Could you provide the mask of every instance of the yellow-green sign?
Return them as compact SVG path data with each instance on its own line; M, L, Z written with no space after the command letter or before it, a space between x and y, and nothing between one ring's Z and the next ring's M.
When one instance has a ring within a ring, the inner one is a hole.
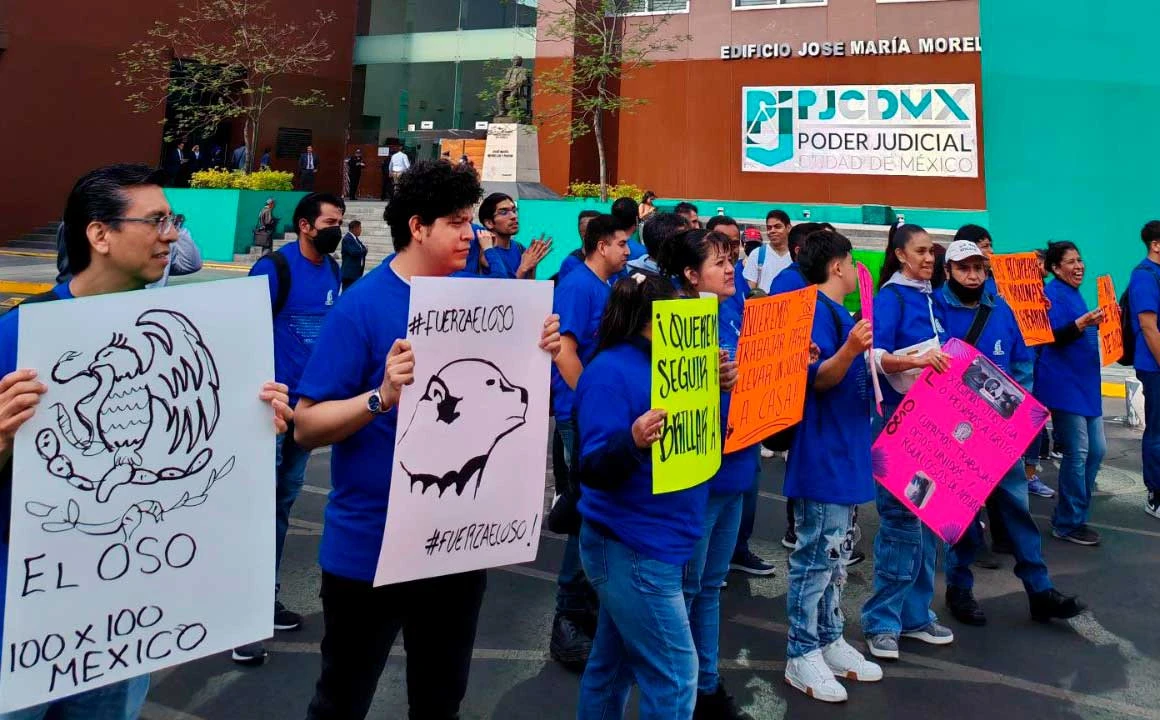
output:
M720 467L722 454L718 330L718 301L715 297L655 302L653 306L652 347L652 407L666 409L667 415L659 441L652 448L654 494L673 492L693 487L710 479Z

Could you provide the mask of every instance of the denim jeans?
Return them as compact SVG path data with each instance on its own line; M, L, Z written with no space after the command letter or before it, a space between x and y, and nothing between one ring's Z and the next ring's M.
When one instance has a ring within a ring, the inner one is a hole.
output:
M1091 497L1099 469L1106 452L1106 443L1102 417L1086 417L1061 411L1052 411L1053 423L1064 445L1063 458L1060 462L1058 500L1052 519L1052 529L1061 534L1066 534L1083 526L1089 519Z
M669 564L640 555L618 541L604 537L585 521L581 529L580 550L584 568L599 598L600 612L596 637L581 681L577 716L578 720L615 720L624 717L627 702L634 679L640 690L639 720L686 720L692 717L696 700L698 661L683 593L683 566Z
M566 542L558 578L558 584L556 600L556 613L574 615L589 612L593 591L587 580L581 562L579 536L569 535ZM575 437L575 428L572 422L556 418L556 429L563 452L563 466L570 470L572 463L573 444Z
M799 498L794 503L797 543L789 558L789 582L786 599L789 625L787 657L793 659L828 646L843 635L844 617L841 608L841 589L846 579L845 561L853 548L853 524L854 506L826 503Z
M1030 512L1026 479L1022 463L1016 463L993 491L988 501L988 508L994 503L1007 530L1016 561L1013 573L1023 581L1027 593L1041 592L1050 589L1052 585L1042 554L1041 535ZM948 548L946 559L947 586L968 589L973 587L973 575L970 567L984 541L982 530L977 522L972 522L959 542Z
M293 438L294 427L291 422L286 432L277 436L276 446L276 577L279 569L288 528L291 509L303 486L307 464L311 452L297 444Z
M733 555L739 558L749 554L749 547L748 542L752 535L754 528L759 488L758 477L755 477L752 487L742 495L742 504L739 525Z
M720 594L728 573L742 515L744 493L710 495L706 507L704 533L684 571L684 593L693 637L699 661L698 691L707 694L715 693L719 684L718 665L720 625Z
M0 720L93 720L134 720L138 718L149 688L150 680L147 674L118 682L45 704L6 713L0 713Z
M1143 475L1145 485L1149 491L1160 491L1160 372L1146 372L1137 370L1136 374L1142 385L1145 407L1145 426L1142 443Z
M1024 456L1024 464L1031 466L1035 466L1039 464L1041 458L1047 458L1051 447L1049 430L1045 426L1031 443L1027 451Z

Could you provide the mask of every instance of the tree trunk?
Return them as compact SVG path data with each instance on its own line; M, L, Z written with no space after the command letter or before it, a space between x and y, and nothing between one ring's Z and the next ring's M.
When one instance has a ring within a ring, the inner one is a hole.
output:
M593 123L593 126L598 153L599 169L600 199L602 203L608 201L608 185L606 153L603 134L603 122L602 111L597 109Z
M254 123L250 116L247 114L244 132L245 155L243 171L249 173L252 166L254 130Z

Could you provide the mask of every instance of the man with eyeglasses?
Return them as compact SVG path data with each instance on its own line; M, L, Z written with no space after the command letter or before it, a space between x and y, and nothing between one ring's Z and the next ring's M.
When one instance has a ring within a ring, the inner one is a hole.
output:
M503 268L490 268L490 276L495 277L504 277L520 279L534 279L537 265L547 256L551 248L551 239L543 236L533 240L529 248L525 248L513 238L520 231L518 209L513 199L508 195L501 193L493 193L485 198L479 207L479 221L492 234L495 248L500 251L499 256L503 263ZM485 269L489 269L489 261L485 254L481 254L480 265Z
M163 174L143 165L113 165L92 171L78 180L68 198L64 219L66 252L75 276L25 303L52 301L139 290L162 279L181 222L173 216L161 186ZM36 413L47 413L51 408L38 408L46 387L31 369L17 369L20 307L0 317L0 558L7 557L12 483L12 455L15 433ZM140 675L37 706L0 714L0 720L40 720L44 718L83 718L87 720L137 720L149 689L149 675ZM258 396L273 407L275 427L282 433L291 414L287 387L271 382L264 385ZM4 613L4 568L7 563L0 563L0 618Z
M121 219L122 222L141 222L154 224L162 235L169 236L172 232L177 232L177 240L169 246L168 263L162 276L157 282L151 283L146 287L153 288L167 286L170 277L184 276L198 272L203 266L202 256L185 224L185 215L169 216L154 218L133 218ZM72 278L67 247L68 232L65 223L61 221L57 230L57 250L58 284L67 282Z

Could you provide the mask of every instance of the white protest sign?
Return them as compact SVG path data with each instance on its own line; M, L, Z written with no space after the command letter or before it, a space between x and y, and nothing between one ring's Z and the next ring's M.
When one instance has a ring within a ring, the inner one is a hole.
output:
M264 278L248 278L29 305L19 309L18 367L35 369L48 388L33 417L16 435L0 681L0 712L23 708L199 658L273 635L275 436L270 407L258 399L262 384L274 377L269 291Z
M550 356L538 348L544 322L552 310L552 286L550 282L420 277L412 279L408 333L415 357L415 382L402 392L386 526L375 579L376 586L530 561L536 557L542 521L548 431Z

